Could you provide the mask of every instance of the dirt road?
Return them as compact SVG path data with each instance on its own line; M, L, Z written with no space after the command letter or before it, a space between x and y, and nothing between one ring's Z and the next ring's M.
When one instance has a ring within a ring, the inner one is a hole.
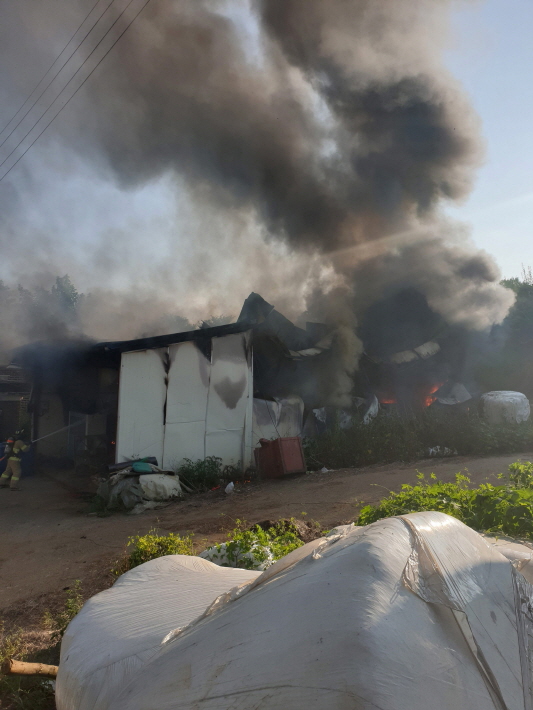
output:
M198 541L213 542L224 539L226 530L233 528L237 518L250 522L294 516L317 520L325 527L354 520L359 504L376 502L391 490L398 490L402 484L415 482L417 469L427 474L434 472L443 480L452 480L456 472L468 469L473 482L494 481L496 474L507 471L508 464L518 459L532 460L532 452L519 455L479 458L456 457L452 459L422 461L415 464L375 466L363 469L347 469L325 473L314 473L292 479L246 486L229 496L219 491L193 497L160 510L147 512L139 516L117 514L104 518L88 516L83 493L89 491L89 484L65 473L53 472L48 476L23 479L21 492L0 491L0 611L6 612L9 608L37 606L44 596L49 598L80 579L86 591L95 591L109 585L108 572L113 561L123 552L128 536L145 533L155 527L162 531L193 532Z

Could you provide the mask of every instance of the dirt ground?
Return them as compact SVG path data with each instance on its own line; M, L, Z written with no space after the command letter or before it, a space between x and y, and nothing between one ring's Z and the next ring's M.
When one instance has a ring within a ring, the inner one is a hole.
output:
M221 490L190 497L165 508L135 516L116 514L102 518L87 514L88 500L95 493L89 481L75 478L72 472L51 472L22 480L22 491L0 490L0 615L9 620L26 617L48 605L54 607L54 599L64 598L64 590L80 579L86 597L111 584L110 570L113 563L123 552L129 536L148 532L152 528L180 533L193 532L199 545L223 540L238 518L250 523L290 516L316 520L325 528L353 520L361 503L375 503L391 490L398 490L402 484L415 482L417 470L428 474L434 471L441 480L452 480L456 472L467 470L473 482L494 481L497 473L506 472L509 464L518 459L532 460L533 452L517 455L479 458L455 457L451 459L427 460L407 465L396 464L309 474L296 478L245 485L227 497Z

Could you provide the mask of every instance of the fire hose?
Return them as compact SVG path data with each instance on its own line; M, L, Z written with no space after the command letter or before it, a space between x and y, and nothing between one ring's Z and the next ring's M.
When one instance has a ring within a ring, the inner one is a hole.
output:
M84 419L74 423L66 426L60 429L43 436L35 440L32 440L31 443L33 444L61 432L81 424L85 424L85 423Z
M81 420L74 423L61 428L61 429L55 431L45 435L37 439L30 442L30 444L33 444L61 432L81 424L85 424L85 420ZM0 460L3 461L5 457L5 454Z

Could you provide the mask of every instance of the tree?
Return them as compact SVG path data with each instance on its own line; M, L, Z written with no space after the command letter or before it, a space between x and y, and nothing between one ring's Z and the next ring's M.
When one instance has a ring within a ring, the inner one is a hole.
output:
M66 313L72 316L76 315L78 302L80 298L80 295L67 273L62 277L56 277L56 281L54 286L52 286L51 294L56 301L60 309Z

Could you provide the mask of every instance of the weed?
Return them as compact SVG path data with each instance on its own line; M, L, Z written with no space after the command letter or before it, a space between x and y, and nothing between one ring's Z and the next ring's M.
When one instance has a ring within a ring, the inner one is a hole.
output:
M282 522L266 529L258 525L247 527L243 521L237 520L235 529L228 533L228 542L213 546L200 555L227 567L237 567L256 570L265 569L275 561L286 555L304 544L300 538L298 529L293 521Z
M248 527L243 521L237 520L235 528L228 533L228 542L211 547L212 555L205 555L209 559L224 552L224 560L220 566L242 567L248 569L256 569L260 566L269 564L282 557L303 544L297 525L292 521L282 521L264 529L259 525ZM145 562L162 556L178 554L185 555L197 555L191 535L181 536L172 532L163 536L157 535L155 530L151 530L148 534L129 538L126 555L116 563L112 572L116 577Z
M55 631L52 637L52 641L60 641L64 634L68 625L79 612L84 604L84 600L81 591L81 584L80 580L76 580L72 588L67 591L67 598L63 610L55 617L54 621Z
M515 462L509 466L509 478L515 488L533 488L533 463L529 462Z
M0 707L9 709L30 710L54 710L55 706L53 687L48 680L41 678L6 676L0 675ZM11 658L19 660L29 660L27 647L22 629L6 631L4 624L0 621L0 664ZM49 659L38 659L44 662Z
M50 637L52 645L60 643L68 625L81 609L84 603L84 599L81 590L81 584L80 580L76 580L72 588L68 589L65 603L63 609L58 613L54 615L48 609L44 611L42 622L44 628L52 632Z
M155 530L151 529L146 535L130 537L127 544L127 553L124 558L118 561L112 572L116 577L131 569L150 560L155 559L162 556L179 554L184 555L195 555L192 536L188 535L183 537L178 534L172 533L162 536L157 535Z
M177 473L184 481L187 484L198 491L206 491L219 486L225 479L224 473L225 473L221 458L215 456L211 456L201 460L193 461L189 459L184 459L183 463L177 468Z
M474 529L487 532L496 532L514 537L522 537L533 538L533 462L518 463L510 464L507 481L501 485L482 484L477 488L469 488L470 479L462 474L457 474L454 483L446 483L438 480L432 473L428 481L423 474L419 474L420 483L414 486L405 484L399 493L392 493L374 506L367 506L362 509L356 524L366 525L383 518L421 511L440 511L458 519Z

